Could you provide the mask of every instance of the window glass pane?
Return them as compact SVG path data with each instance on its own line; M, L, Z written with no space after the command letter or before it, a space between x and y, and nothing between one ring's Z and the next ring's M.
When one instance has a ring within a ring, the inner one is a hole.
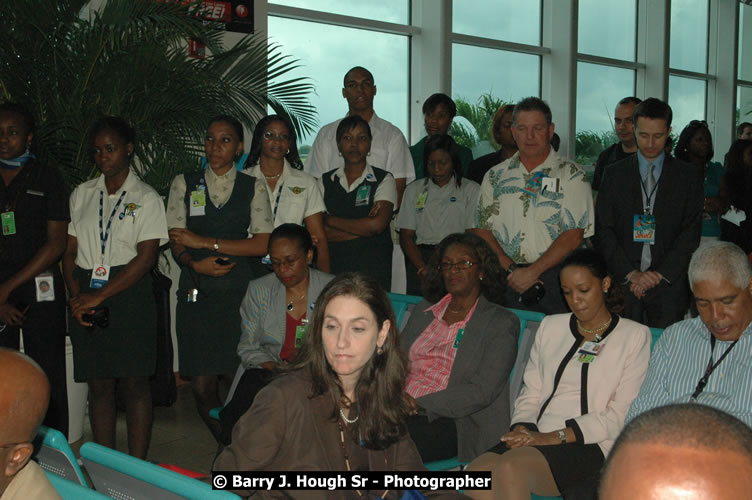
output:
M578 51L582 53L631 61L635 60L636 20L636 0L579 0L578 29Z
M452 92L453 98L458 104L458 116L454 119L453 133L457 141L473 149L474 158L493 150L489 140L491 133L491 121L493 114L501 103L515 102L526 96L540 96L540 60L539 56L471 46L459 44L453 44ZM463 102L468 104L472 112L469 120L460 116L463 106ZM455 132L458 125L464 126L467 133L461 135Z
M345 15L402 24L409 24L409 0L382 0L368 3L367 7L359 2L336 0L274 0L269 3L274 4L302 8L336 14Z
M752 44L752 5L740 4L738 55L738 78L745 80L752 81L752 47L749 46Z
M408 38L403 36L288 19L270 16L268 20L270 39L280 45L283 53L292 54L300 60L300 67L283 77L290 78L304 76L312 78L315 82L317 94L309 96L312 104L317 108L321 127L347 114L347 104L341 93L345 73L353 66L363 65L373 73L378 92L374 101L374 108L380 117L391 122L406 134L408 130ZM317 129L314 134L300 140L300 145L311 145ZM302 148L301 156L307 155L307 148ZM344 45L341 40L349 40Z
M577 72L576 147L575 151L577 164L586 165L593 165L598 155L602 150L618 141L613 129L613 116L615 107L619 100L634 94L634 84L635 74L634 70L613 67L579 62Z
M452 17L453 31L457 33L533 45L540 45L541 21L541 1L527 0L523 2L518 0L474 0L470 1L453 1Z
M670 67L683 70L705 73L707 68L708 9L709 11L708 0L671 0L670 52Z
M737 91L736 126L743 122L748 122L752 123L752 87L738 86Z
M704 120L706 116L706 81L687 78L669 75L669 104L673 110L672 134L677 139L683 128L692 120Z

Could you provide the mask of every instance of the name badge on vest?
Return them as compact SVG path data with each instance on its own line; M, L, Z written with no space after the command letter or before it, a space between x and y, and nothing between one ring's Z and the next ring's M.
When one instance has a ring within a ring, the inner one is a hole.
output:
M190 208L190 216L205 216L206 198L206 192L204 189L200 189L191 192L190 201L191 199Z
M594 342L585 342L580 348L578 352L579 354L577 361L581 363L589 363L593 362L603 349L605 345L600 343Z
M367 206L369 202L371 186L367 185L360 185L356 192L355 205L356 207L363 206Z
M654 244L655 242L655 236L656 220L654 215L648 214L634 214L633 231L633 241L636 242Z
M102 264L95 267L92 271L90 284L90 288L95 289L101 288L108 282L110 273L110 266Z
M12 235L16 234L16 226L14 212L10 211L2 213L0 217L2 224L2 235Z
M53 301L55 300L54 287L54 279L52 274L48 272L35 276L35 282L36 298L37 302Z

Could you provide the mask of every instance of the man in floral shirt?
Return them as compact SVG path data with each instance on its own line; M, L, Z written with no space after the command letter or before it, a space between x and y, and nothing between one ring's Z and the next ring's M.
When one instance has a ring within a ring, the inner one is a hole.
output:
M593 235L594 215L591 188L586 180L584 171L574 163L558 156L549 145L554 132L550 108L543 100L530 96L516 104L513 116L512 132L518 147L518 153L488 171L482 182L476 216L476 229L471 230L487 241L498 255L501 266L508 271L507 306L549 313L567 312L567 308L559 289L558 276L559 264L569 253L581 245L584 238Z

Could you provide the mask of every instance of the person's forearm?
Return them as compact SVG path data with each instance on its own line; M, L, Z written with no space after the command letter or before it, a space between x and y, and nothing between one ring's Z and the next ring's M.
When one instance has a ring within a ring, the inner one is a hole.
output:
M564 232L556 238L546 252L542 255L530 266L538 276L559 264L566 256L579 247L583 240L584 229L572 229Z
M330 272L331 268L327 234L325 229L324 222L323 213L319 212L308 216L304 220L305 225L314 240L317 252L317 268L324 272Z
M10 293L22 284L30 280L51 267L59 259L66 249L67 222L63 221L48 221L47 240L34 255L19 271L12 275L4 282L0 283Z
M406 178L395 178L395 184L397 195L397 204L395 208L395 212L398 212L401 206L403 196L406 186Z
M77 243L75 237L69 237L67 247L62 259L63 275L68 291L69 297L73 297L80 294L80 286L78 282L73 276L73 272L75 268L75 261L77 254Z
M328 242L335 242L350 241L359 237L356 235L339 230L328 225L325 225L325 230L327 237Z
M419 272L426 264L420 251L414 240L415 231L403 229L399 231L400 246L403 252Z
M326 221L327 225L335 229L354 235L362 237L367 237L374 236L383 232L389 223L384 224L382 217L367 217L351 219L328 215Z
M234 256L263 256L267 254L268 246L269 233L257 233L251 238L238 240L226 239L220 239L208 236L198 236L199 248L213 250L215 243L218 245L217 253Z
M136 284L145 274L151 270L155 263L158 254L159 240L149 240L139 243L139 250L136 256L128 262L122 272L118 273L101 288L93 292L99 295L102 300L112 297Z

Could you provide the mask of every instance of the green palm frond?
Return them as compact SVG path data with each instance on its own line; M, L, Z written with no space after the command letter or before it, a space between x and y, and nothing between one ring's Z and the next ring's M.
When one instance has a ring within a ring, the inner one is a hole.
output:
M5 7L0 23L0 101L17 101L30 106L38 121L35 148L42 161L61 169L71 187L95 175L96 171L89 158L86 130L102 114L121 115L131 123L137 131L136 157L140 175L161 193L166 194L170 180L178 173L197 168L198 160L203 153L203 138L207 122L219 113L236 116L250 131L270 107L276 112L288 115L300 136L305 137L317 127L317 114L307 98L315 89L308 78L285 78L299 63L282 52L282 48L254 35L245 36L231 46L225 47L223 32L215 25L203 22L192 15L198 2L163 2L147 0L108 0L100 10L89 10L88 0L28 0ZM190 38L202 41L208 49L206 59L188 58L186 45Z

